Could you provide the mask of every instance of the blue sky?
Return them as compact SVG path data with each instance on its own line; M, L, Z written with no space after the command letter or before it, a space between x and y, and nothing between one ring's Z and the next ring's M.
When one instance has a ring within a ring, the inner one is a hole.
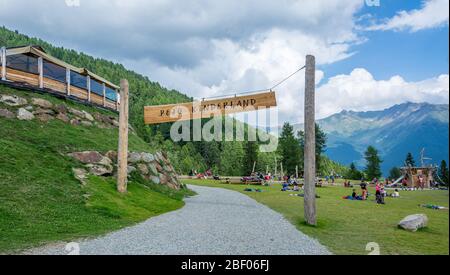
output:
M270 87L303 65L307 54L314 54L317 59L317 117L322 118L344 110L362 111L383 109L407 101L440 104L449 102L448 54L449 48L448 0L380 0L380 7L366 6L366 0L246 0L211 1L207 0L98 0L94 1L82 0L0 0L0 24L31 36L39 37L58 46L62 46L121 63L170 89L175 89L196 98L201 98ZM287 121L294 123L302 122L304 75L300 74L276 89L280 123Z
M372 73L375 78L380 79L385 79L397 74L399 74L408 81L418 81L438 75L448 73L449 61L449 31L448 27L441 27L428 29L412 33L407 31L405 32L392 31L370 32L361 31L360 33L368 39L366 43L352 47L356 54L350 58L327 66L320 67L325 71L326 76L333 76L339 74L348 74L357 66L365 68ZM376 18L380 19L393 17L398 11L418 9L422 6L422 0L416 0L402 1L394 0L382 0L380 7L370 7L366 5L357 15L370 14Z

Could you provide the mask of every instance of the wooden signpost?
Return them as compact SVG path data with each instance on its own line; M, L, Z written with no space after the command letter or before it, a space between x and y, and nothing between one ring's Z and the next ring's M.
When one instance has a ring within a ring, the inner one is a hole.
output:
M119 129L119 135L118 158L118 171L117 188L118 192L123 193L127 192L128 161L128 117L129 117L128 113L129 109L128 102L129 84L127 80L121 80L120 99L120 106Z
M304 200L304 214L306 223L313 226L317 225L316 210L316 192L315 188L316 180L316 173L315 134L315 57L310 55L306 56L306 69L305 76L306 74L305 91L305 138L304 161L304 191L305 195Z
M157 124L170 122L183 121L204 118L209 118L214 115L224 115L242 112L248 112L266 108L276 107L277 105L275 94L272 90L268 92L242 96L234 96L236 97L186 103L156 106L148 106L144 108L144 118L145 124Z

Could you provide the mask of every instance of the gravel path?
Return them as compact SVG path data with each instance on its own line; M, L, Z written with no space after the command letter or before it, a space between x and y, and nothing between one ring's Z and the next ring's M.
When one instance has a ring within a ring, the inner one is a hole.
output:
M212 255L272 255L331 254L326 248L314 240L299 231L279 214L245 195L232 191L223 189L194 186L188 187L197 192L198 196L186 199L186 205L183 209L152 218L140 224L95 239L83 241L79 244L81 254L120 255ZM27 254L67 254L64 244L30 250Z

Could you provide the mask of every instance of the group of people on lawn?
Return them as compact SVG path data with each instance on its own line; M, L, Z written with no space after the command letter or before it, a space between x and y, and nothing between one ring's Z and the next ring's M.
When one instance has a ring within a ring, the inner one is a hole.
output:
M398 189L396 189L393 193L389 195L386 190L385 187L386 185L378 180L379 179L374 179L371 183L375 185L375 192L376 190L375 196L377 204L385 204L385 198L389 196L395 198L401 197ZM359 195L356 193L356 189L353 189L353 192L351 196L344 197L345 199L356 200L367 200L369 195L368 190L368 185L363 179L360 184L361 189L362 193L363 194ZM349 181L344 183L345 188L346 187L353 187Z

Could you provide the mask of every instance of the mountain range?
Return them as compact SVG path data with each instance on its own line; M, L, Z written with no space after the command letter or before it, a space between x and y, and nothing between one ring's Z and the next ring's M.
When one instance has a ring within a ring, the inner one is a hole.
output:
M322 129L327 133L328 139L326 155L333 160L349 166L352 161L361 168L365 166L364 152L369 145L375 146L379 151L383 160L382 167L385 176L393 166L403 166L408 152L412 153L418 166L421 162L420 153L425 148L425 156L432 160L426 160L426 164L438 164L443 160L449 161L449 104L436 105L427 103L407 103L396 105L384 110L363 112L345 111L317 121ZM303 129L303 124L296 124L293 129L298 130Z

